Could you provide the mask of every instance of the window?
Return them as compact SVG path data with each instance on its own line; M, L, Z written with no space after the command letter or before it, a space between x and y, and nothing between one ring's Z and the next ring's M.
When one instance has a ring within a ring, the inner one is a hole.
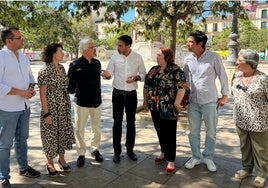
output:
M267 18L267 10L262 10L262 13L261 18Z
M267 27L267 22L263 21L262 23L261 21L261 29L266 29Z
M226 22L223 22L222 24L222 28L223 30L229 26L230 25Z
M213 32L217 32L218 30L217 25L218 27L217 23L214 23L213 26Z
M205 24L204 27L204 31L207 32L207 24Z

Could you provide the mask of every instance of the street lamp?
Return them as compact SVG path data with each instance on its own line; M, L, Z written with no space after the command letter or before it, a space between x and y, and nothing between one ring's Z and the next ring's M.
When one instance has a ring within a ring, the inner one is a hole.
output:
M232 40L228 43L228 47L229 55L227 58L227 62L226 65L233 66L235 66L236 61L237 61L238 56L238 52L239 42L238 44L237 39L241 36L238 33L238 16L236 11L233 11L232 26L232 31L230 35L229 36L230 40Z

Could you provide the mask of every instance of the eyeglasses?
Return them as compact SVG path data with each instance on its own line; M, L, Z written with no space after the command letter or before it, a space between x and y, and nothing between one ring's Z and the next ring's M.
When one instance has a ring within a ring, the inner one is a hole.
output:
M24 37L21 36L19 37L7 38L10 39L23 40L24 40Z
M242 86L239 84L235 87L238 89L240 89L245 92L246 90L247 92L248 87L246 86Z
M237 62L242 63L247 62L245 60L237 59Z

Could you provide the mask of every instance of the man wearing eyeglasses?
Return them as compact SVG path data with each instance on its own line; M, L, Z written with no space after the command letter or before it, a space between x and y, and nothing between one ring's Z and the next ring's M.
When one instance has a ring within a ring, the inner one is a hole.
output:
M24 41L19 28L15 27L7 27L2 30L1 38L5 46L0 52L0 157L0 187L11 187L9 180L10 178L10 151L14 142L15 156L18 163L20 175L33 178L40 176L40 173L28 165L27 152L27 141L29 134L29 128L30 106L29 99L36 95L34 89L35 81L30 66L29 59L19 50L23 47Z

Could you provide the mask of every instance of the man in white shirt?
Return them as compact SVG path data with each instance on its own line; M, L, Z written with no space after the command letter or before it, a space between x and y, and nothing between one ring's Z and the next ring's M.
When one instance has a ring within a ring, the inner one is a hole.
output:
M205 33L201 31L194 31L189 33L187 41L187 45L188 49L191 53L184 59L184 68L183 68L190 90L190 95L188 108L187 106L190 131L188 136L192 152L192 157L185 165L186 168L191 169L200 163L202 158L209 171L214 172L217 170L213 160L216 141L216 129L218 122L218 107L226 104L228 100L229 89L228 86L228 80L226 72L222 62L218 54L205 48L207 40L208 39ZM206 129L205 146L203 152L200 151L200 136L201 126L203 119L205 124ZM219 99L215 80L218 77L221 85L221 96Z
M27 156L27 141L29 134L29 126L30 108L29 99L35 95L34 87L35 81L32 73L30 67L29 59L20 51L24 43L24 39L18 27L7 27L2 30L1 36L2 40L5 45L3 49L0 52L0 157L0 187L11 187L9 180L10 178L10 151L14 142L15 156L18 163L20 175L28 177L39 177L40 173L29 166Z
M113 144L114 152L113 163L120 163L120 155L122 151L121 146L122 129L122 125L124 110L125 108L126 116L127 126L126 136L126 140L125 145L127 150L127 154L131 160L136 161L137 157L133 150L135 143L135 137L136 133L135 124L135 117L137 105L137 94L136 89L138 88L137 81L144 81L146 71L144 63L142 57L131 49L132 42L132 38L127 35L123 35L118 38L117 47L118 53L114 54L111 58L106 70L102 72L102 76L107 79L111 79L111 77L114 77L113 82L113 92L112 96L113 110L113 117L114 121L113 128Z

